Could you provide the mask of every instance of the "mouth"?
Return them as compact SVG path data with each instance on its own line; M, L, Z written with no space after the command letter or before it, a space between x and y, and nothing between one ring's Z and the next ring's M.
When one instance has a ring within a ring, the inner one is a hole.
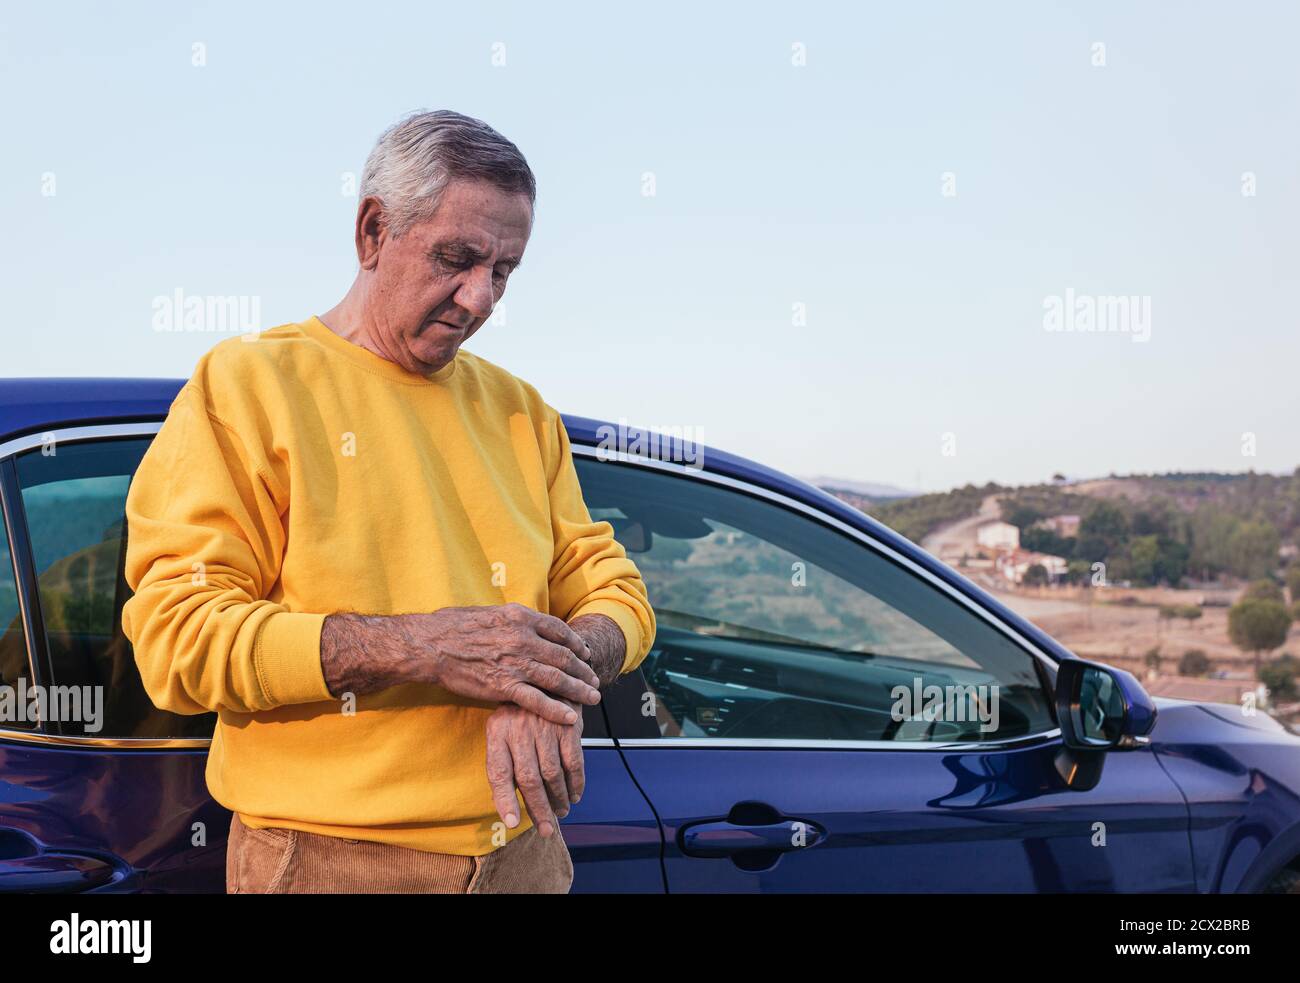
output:
M436 325L442 327L446 330L458 333L462 333L468 328L443 320L435 319L426 322L425 329Z

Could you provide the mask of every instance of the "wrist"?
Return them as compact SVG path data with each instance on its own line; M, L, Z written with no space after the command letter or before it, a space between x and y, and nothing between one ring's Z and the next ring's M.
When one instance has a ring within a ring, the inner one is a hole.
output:
M390 656L390 672L394 679L394 684L415 683L441 685L446 671L447 657L438 643L441 620L438 611L426 614L410 614L394 616L388 619L392 630L382 649Z
M607 688L618 680L625 657L626 641L621 628L610 618L603 614L587 614L574 619L569 625L585 641L590 657L584 660L598 675L601 690Z
M398 615L405 622L417 618L423 621L419 645L412 636L412 631L402 631L407 643L400 647L402 665L398 670L403 677L404 683L428 683L437 686L442 684L442 678L446 671L447 657L437 642L442 621L436 610L425 615ZM408 629L411 625L403 624L402 629Z

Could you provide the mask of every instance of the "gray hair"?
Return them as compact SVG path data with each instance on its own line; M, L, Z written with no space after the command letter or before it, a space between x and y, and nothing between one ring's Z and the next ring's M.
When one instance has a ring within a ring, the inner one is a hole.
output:
M507 192L527 195L531 205L536 203L536 185L533 173L518 147L483 121L447 109L412 114L387 129L379 138L367 159L360 187L360 197L374 196L383 203L393 235L400 236L417 220L432 213L450 179L484 180Z

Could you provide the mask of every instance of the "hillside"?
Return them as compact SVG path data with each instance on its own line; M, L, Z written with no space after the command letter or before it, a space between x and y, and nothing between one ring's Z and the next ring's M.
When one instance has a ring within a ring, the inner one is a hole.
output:
M1074 580L1094 562L1106 562L1110 578L1129 580L1139 585L1176 584L1187 578L1214 580L1225 576L1250 580L1272 573L1279 566L1279 550L1289 552L1300 544L1300 468L1292 475L1192 473L1122 476L1012 488L991 484L882 502L832 489L827 489L918 543L942 527L977 515L985 498L996 494L1001 517L1019 528L1024 548L1063 557L1070 562ZM1064 537L1034 524L1056 515L1080 515L1078 536Z

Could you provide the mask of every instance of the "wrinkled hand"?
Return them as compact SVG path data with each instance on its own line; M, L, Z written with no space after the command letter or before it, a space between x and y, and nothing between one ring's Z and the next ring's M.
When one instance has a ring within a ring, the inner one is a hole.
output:
M427 643L434 653L430 680L460 696L492 702L508 702L556 724L581 723L581 705L600 703L599 678L586 661L591 655L583 639L560 619L516 603L494 606L445 608L428 615L412 616L423 620L417 624L427 632Z
M585 788L585 775L581 743L582 725L581 706L569 704L577 715L577 723L570 725L553 723L517 705L503 704L492 713L487 722L487 774L497 812L509 828L515 828L520 822L515 788L521 792L529 814L541 837L549 837L558 831L558 818L567 815L571 804L579 800Z

